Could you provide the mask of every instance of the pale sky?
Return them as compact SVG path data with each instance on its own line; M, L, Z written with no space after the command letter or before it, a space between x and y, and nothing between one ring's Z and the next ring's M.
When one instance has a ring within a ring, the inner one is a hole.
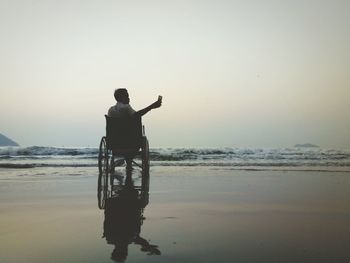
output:
M288 147L298 143L310 142L326 148L350 148L350 1L324 0L270 0L240 1L208 0L108 1L0 0L0 132L25 146L37 145L48 146L97 146L105 131L104 115L115 102L113 95L114 89L121 87L129 89L132 108L138 110L152 103L159 95L163 95L163 107L146 114L143 119L151 147Z

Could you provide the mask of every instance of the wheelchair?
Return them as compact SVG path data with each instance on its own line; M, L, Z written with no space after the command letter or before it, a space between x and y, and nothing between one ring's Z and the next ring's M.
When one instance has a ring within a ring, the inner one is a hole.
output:
M125 163L130 167L125 167L128 169L134 169L133 166L137 167L141 170L142 180L142 185L136 189L144 192L148 192L149 186L149 168L150 164L149 155L149 146L144 127L141 121L141 116L138 115L120 118L105 116L106 120L106 135L101 138L99 149L98 162L99 173L97 190L98 200L98 205L100 209L104 209L106 199L112 197L117 191L117 186L113 186L114 178L115 168L121 166Z

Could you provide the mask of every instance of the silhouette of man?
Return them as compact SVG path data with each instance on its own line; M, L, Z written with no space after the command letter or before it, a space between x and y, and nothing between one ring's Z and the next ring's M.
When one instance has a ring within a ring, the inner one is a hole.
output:
M150 244L146 239L140 236L141 228L143 221L143 205L140 201L139 196L139 192L135 189L134 184L131 178L131 173L127 173L127 177L125 183L119 191L117 196L106 200L104 228L104 232L103 236L106 240L108 244L114 244L115 247L110 258L117 262L123 262L127 259L128 253L128 248L129 244L135 244L141 246L140 250L150 255L160 255L161 253L157 245Z
M143 109L136 112L130 105L129 102L130 102L129 95L127 89L121 88L120 89L116 89L114 93L114 96L117 102L115 106L110 107L110 108L108 112L108 116L113 117L124 117L131 116L134 114L138 114L142 116L151 110L160 107L162 103L162 102L159 98L158 100L147 107Z
M108 111L108 116L111 117L123 118L124 117L129 117L137 115L142 116L149 112L150 110L161 107L162 102L161 97L156 101L147 107L143 109L136 112L130 105L129 102L130 102L129 95L127 89L121 88L115 90L114 95L115 98L117 102L116 105L112 106ZM127 156L126 161L127 165L126 167L127 169L131 169L132 158L134 158L131 156Z

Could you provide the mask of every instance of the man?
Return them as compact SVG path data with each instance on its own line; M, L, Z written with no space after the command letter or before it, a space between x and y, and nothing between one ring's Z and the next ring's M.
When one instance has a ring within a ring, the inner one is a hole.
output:
M142 116L151 110L160 107L162 103L161 99L158 99L158 100L147 107L143 109L136 112L130 105L129 102L130 102L129 95L127 90L123 88L119 88L121 89L116 89L114 93L114 96L117 102L116 105L111 107L108 112L108 116L113 117L123 117L130 116L134 114L138 114Z
M160 107L162 103L161 97L158 98L158 100L147 107L143 109L136 112L129 104L130 100L129 95L126 89L120 88L121 89L116 89L114 93L114 96L117 102L115 106L110 107L108 114L109 117L126 117L131 116L136 114L140 116L144 115L151 110ZM127 170L131 169L132 160L133 156L132 155L130 156L126 156Z

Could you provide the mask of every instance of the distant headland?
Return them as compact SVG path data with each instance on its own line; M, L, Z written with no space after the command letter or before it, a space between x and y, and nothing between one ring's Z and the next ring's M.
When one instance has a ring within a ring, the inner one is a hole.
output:
M4 135L0 133L0 146L19 146L19 144L9 138Z
M297 144L293 146L299 148L301 147L310 148L319 148L319 146L314 144L309 143L305 143L303 144Z

